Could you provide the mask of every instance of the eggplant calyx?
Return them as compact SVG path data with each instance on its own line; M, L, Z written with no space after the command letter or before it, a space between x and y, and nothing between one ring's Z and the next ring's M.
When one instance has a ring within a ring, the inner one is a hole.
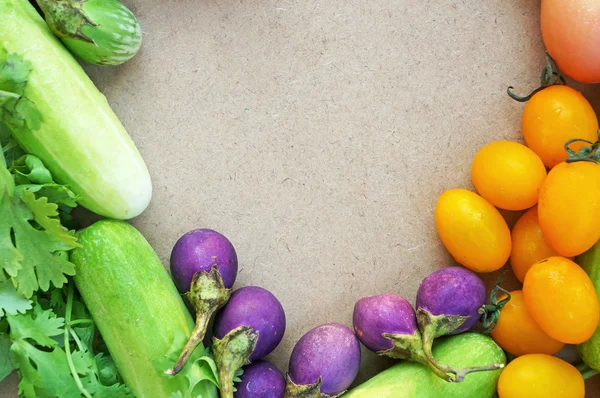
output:
M447 381L453 381L452 376L430 361L423 350L422 336L418 329L414 334L390 334L386 333L382 334L383 337L389 340L393 343L393 347L387 350L379 351L376 354L396 359L408 360L417 362L429 367L432 372L441 378Z
M80 40L90 43L96 42L83 33L82 28L87 25L93 27L98 25L90 19L83 10L83 5L86 1L64 0L36 0L38 5L44 14L44 17L50 30L59 38L68 38Z
M233 398L233 381L235 374L241 367L250 363L249 359L255 348L258 338L258 332L249 326L241 326L229 332L221 339L213 338L213 350L215 362L217 366L219 375L221 398Z
M299 385L293 382L290 377L288 372L286 375L286 388L284 398L335 398L341 395L331 396L320 392L322 384L322 380L320 377L317 382L313 384L303 385Z
M192 279L190 290L185 296L195 309L196 313L196 324L177 361L173 368L164 372L169 375L176 375L181 371L191 356L195 349L204 339L209 322L213 314L227 303L231 295L231 289L226 288L216 264L211 267L209 272L203 271L197 272Z

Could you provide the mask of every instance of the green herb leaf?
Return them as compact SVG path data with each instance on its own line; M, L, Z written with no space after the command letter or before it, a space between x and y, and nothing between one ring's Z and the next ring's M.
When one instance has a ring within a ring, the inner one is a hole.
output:
M42 116L33 103L24 96L25 88L27 84L27 80L32 69L30 62L26 61L20 56L13 54L9 54L4 62L0 63L0 122L6 124L10 129L15 130L26 129L32 131L38 129L41 123Z
M6 315L10 326L10 337L13 342L20 340L32 339L38 345L49 348L54 347L58 344L56 340L51 338L59 335L63 333L64 323L64 318L58 317L50 310L42 310L38 305L34 313L38 312L33 318L31 313L14 315Z
M66 228L62 226L58 218L58 206L53 203L49 203L47 197L42 197L37 200L33 193L26 191L22 195L21 199L33 213L34 219L37 224L44 228L47 233L51 234L60 241L69 246L63 250L71 249L78 246L76 237L69 232Z
M0 319L6 314L15 315L19 313L23 313L32 308L31 301L18 294L15 288L9 280L4 282L0 282Z
M0 335L0 382L10 374L14 369L10 360L9 356L9 352L11 345L10 340Z
M51 225L45 218L49 215L48 203L29 200L27 205L19 199L7 195L5 191L0 198L0 249L0 258L3 269L14 281L20 294L29 299L38 288L47 291L52 283L55 287L60 287L67 282L65 275L74 275L75 271L74 265L61 257L52 254L60 250L70 250L72 246L58 239L55 227L54 234L36 229L29 223L36 218L46 225Z

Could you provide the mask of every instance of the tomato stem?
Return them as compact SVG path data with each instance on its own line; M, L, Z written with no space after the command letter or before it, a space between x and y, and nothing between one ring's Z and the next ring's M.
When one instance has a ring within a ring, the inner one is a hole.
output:
M503 271L499 276L494 287L492 288L488 304L485 304L479 308L478 313L482 315L481 322L485 329L483 333L488 334L494 330L497 324L502 308L510 301L511 297L510 293L505 289L501 287L506 271ZM506 297L498 301L498 293L500 292L504 293Z
M566 85L566 81L564 77L561 73L552 57L546 52L546 65L543 69L540 76L540 86L525 96L519 96L513 92L514 87L510 85L507 89L507 94L514 100L521 102L525 102L538 92L552 85Z
M600 130L598 131L599 139L594 143L590 141L578 138L572 139L566 142L564 147L568 155L566 161L568 163L583 161L593 162L596 163L600 163L600 151L597 149L600 149ZM570 145L576 142L583 142L589 145L584 146L577 152L570 148Z
M576 366L576 367L578 371L582 374L583 378L587 380L588 379L598 374L599 372L592 368L588 365L583 362Z

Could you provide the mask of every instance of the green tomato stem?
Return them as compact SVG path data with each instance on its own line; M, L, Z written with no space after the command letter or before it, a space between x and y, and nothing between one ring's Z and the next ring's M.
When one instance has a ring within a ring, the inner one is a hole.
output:
M584 379L585 380L586 380L600 373L600 372L592 368L588 365L583 362L576 366L577 370L581 373Z

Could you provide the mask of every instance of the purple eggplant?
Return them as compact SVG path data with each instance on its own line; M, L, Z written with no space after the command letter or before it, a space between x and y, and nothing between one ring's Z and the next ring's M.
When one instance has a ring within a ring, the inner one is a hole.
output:
M221 397L226 398L233 397L232 387L234 374L241 367L264 357L273 351L281 341L285 332L286 324L286 319L283 307L274 295L265 289L254 286L248 286L234 292L229 301L215 317L213 345L215 360L218 368L221 388Z
M422 348L422 337L418 327L415 311L410 303L401 296L394 294L383 294L360 298L354 306L353 320L354 329L360 341L370 350L378 354L397 359L412 360L429 366L434 373L446 380L450 380L450 376L436 367L430 364Z
M244 367L244 374L241 377L241 381L235 385L237 391L233 394L235 398L283 398L285 391L285 380L278 368L271 363L261 360Z
M360 344L354 332L346 326L334 323L330 323L316 327L308 332L298 341L293 350L290 358L288 380L286 388L286 397L325 396L335 396L345 391L353 382L358 372L361 358Z
M170 375L175 375L181 371L196 347L201 343L205 336L207 327L212 315L228 301L231 294L231 289L236 279L238 266L237 257L234 247L226 237L215 231L208 229L197 229L184 234L176 243L171 254L170 265L172 277L179 291L185 296L192 306L196 314L196 325L173 368L165 372Z
M423 350L430 363L446 373L455 374L455 381L461 381L468 372L498 369L502 365L457 370L445 365L437 363L432 353L432 345L435 338L447 335L454 335L468 330L477 324L481 317L480 309L484 308L486 297L486 288L482 280L474 272L462 267L447 267L434 272L423 280L418 290L416 299L417 315L417 320L422 336Z

